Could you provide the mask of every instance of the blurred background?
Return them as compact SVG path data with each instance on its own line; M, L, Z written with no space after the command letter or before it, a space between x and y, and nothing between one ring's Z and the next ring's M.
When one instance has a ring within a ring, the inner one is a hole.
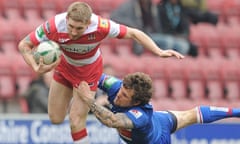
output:
M110 66L117 77L121 78L128 73L137 71L141 71L149 74L153 79L155 91L152 101L155 110L165 110L167 109L180 110L191 108L198 105L210 105L232 107L240 107L240 39L240 0L181 0L180 10L173 11L178 13L185 11L182 15L187 24L182 28L187 34L177 30L177 25L167 32L164 26L159 32L163 37L168 36L176 38L184 38L194 50L186 53L186 58L182 60L171 58L166 59L157 57L144 49L139 48L130 40L117 40L109 39L103 42L101 48L104 59L104 64ZM0 87L0 118L9 115L14 120L18 114L42 113L46 113L47 95L48 87L43 77L36 76L30 68L26 65L17 48L18 42L22 39L30 32L45 21L58 13L66 11L67 6L75 0L0 0ZM132 26L124 21L125 16L118 18L115 17L129 0L80 0L88 3L93 9L94 13L121 23ZM166 20L163 19L164 9L162 8L166 1L179 1L177 0L151 0L151 7L157 7L157 13L162 16L153 17L149 15L154 21L158 18L162 26ZM152 19L147 19L149 13L143 14L137 17L142 18L143 24L142 30L151 35L151 31L146 30L146 22L152 22ZM37 90L33 86L37 84L43 85L45 93L40 93L41 97L36 100L32 100ZM175 17L175 19L169 19L169 23L174 22L180 25L182 17ZM225 122L240 122L238 119L230 119ZM204 19L196 19L195 16L202 16L203 13ZM33 107L39 105L39 110L33 111ZM33 104L32 101L43 102L40 104ZM144 8L140 5L140 11L144 13ZM166 17L168 18L171 13L167 12ZM166 45L161 45L164 50ZM137 22L134 18L131 22Z

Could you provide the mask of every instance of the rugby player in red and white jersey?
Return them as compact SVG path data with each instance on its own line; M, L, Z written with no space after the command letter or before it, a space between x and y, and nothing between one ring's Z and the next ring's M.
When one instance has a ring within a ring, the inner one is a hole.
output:
M58 14L38 27L19 43L19 49L25 61L37 74L42 74L51 70L54 69L54 79L51 84L50 88L49 97L48 112L50 119L53 124L59 124L63 122L70 107L69 117L70 121L72 138L77 143L88 143L88 138L86 128L86 120L89 109L76 94L76 89L74 86L78 85L81 81L87 81L92 92L92 96L94 97L97 87L97 83L101 76L102 72L102 59L99 47L101 41L106 38L111 37L122 39L133 39L160 57L169 57L174 56L180 59L184 57L184 56L177 52L172 50L161 50L146 34L139 30L122 25L96 15L92 11L91 7L87 4L83 2L73 2L68 8L67 12ZM38 64L35 61L32 54L32 49L38 45L41 41L52 40L59 44L63 53L60 60L50 65L44 65L42 58ZM72 103L70 103L72 98L73 98Z

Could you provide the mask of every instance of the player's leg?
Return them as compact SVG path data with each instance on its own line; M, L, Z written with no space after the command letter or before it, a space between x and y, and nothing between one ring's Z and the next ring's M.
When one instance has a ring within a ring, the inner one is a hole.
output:
M81 144L85 144L89 143L88 136L86 129L86 123L89 110L89 107L83 102L82 101L78 96L75 89L74 91L73 89L73 100L72 105L70 111L70 117L71 131L74 142L74 143ZM96 92L92 91L92 97L94 97Z
M48 112L51 122L55 124L59 124L63 122L67 113L68 108L72 97L72 89L63 85L62 84L58 82L53 79L51 83L49 94L48 105Z
M177 130L179 129L195 123L210 123L219 120L232 117L239 117L240 119L240 108L233 108L223 107L205 106L201 106L185 111L170 111L176 116L177 120Z

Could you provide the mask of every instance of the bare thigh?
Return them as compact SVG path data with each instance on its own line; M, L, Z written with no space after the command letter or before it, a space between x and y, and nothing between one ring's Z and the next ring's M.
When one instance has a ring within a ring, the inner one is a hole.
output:
M71 127L72 132L77 131L80 129L82 129L86 127L86 122L89 110L89 107L81 100L77 94L77 93L74 89L73 92L73 98L71 107L70 112L70 121L72 126ZM92 97L94 97L96 92L94 91L92 91Z
M170 111L176 116L177 120L177 130L178 130L187 126L197 123L197 113L196 108L194 108L189 110L183 111Z
M48 108L48 112L51 122L55 124L58 124L63 122L67 113L68 109L72 96L73 93L71 88L65 86L60 83L56 82L53 78L50 88L49 95Z

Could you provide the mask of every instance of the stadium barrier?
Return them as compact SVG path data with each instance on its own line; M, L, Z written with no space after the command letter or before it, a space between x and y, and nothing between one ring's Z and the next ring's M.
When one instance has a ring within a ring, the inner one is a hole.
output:
M2 114L0 117L0 144L10 144L14 143L19 144L34 144L38 143L45 144L71 144L73 143L70 135L70 131L67 118L61 125L55 125L51 124L47 115L35 114L24 115L22 114ZM240 123L215 123L210 125L208 124L203 125L197 124L181 130L172 135L172 144L240 144ZM89 115L87 123L87 128L90 138L92 144L119 144L121 143L116 130L105 126L100 123L93 115Z

